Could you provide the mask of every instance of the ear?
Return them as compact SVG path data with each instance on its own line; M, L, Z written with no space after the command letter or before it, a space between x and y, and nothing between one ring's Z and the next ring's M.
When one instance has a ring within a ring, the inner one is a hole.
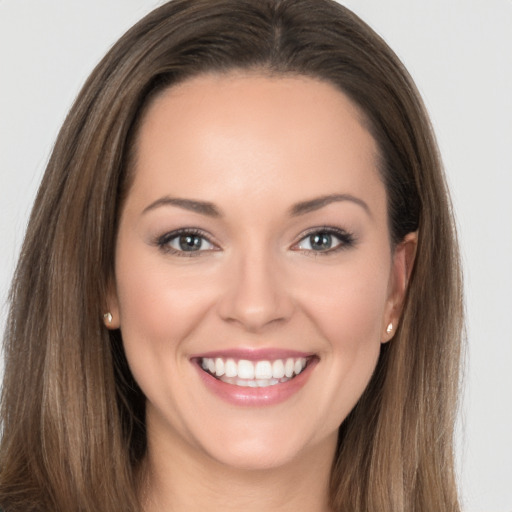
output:
M120 317L119 312L118 297L116 288L115 283L112 278L109 282L107 289L105 309L103 316L103 320L106 327L111 330L119 329L120 325Z
M401 314L407 288L414 263L416 253L418 238L418 231L408 234L396 247L393 254L391 272L385 313L383 319L382 334L381 339L384 344L392 339L396 331Z

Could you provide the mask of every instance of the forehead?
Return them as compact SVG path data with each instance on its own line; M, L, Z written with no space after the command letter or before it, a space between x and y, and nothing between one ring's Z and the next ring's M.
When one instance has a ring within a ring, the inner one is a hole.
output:
M346 95L328 83L306 77L271 77L262 75L233 73L229 75L203 75L163 91L153 100L142 120L136 144L135 174L133 188L149 200L163 193L222 201L229 194L254 200L262 197L291 202L296 195L312 196L335 192L371 196L372 188L383 188L377 168L377 146L365 126L364 117Z

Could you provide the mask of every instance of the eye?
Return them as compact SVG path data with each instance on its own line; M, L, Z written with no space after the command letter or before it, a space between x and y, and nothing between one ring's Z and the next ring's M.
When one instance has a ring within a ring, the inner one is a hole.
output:
M321 253L325 253L334 252L340 249L348 248L354 245L354 239L353 235L342 230L330 228L322 228L310 232L296 244L296 248L300 250Z
M192 229L182 229L165 234L157 240L157 245L164 251L183 256L191 256L201 252L215 250L216 246L200 231Z

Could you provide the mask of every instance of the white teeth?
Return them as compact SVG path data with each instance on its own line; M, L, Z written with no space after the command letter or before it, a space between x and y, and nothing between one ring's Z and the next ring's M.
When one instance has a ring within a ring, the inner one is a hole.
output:
M293 375L294 371L294 360L290 358L289 357L286 361L285 366L285 375L286 377L290 377Z
M255 375L255 370L254 365L251 361L245 360L240 360L238 363L238 377L244 379L254 379Z
M297 360L296 360L294 364L294 370L295 374L299 374L305 368L306 364L306 360L305 358L301 358Z
M238 369L237 370L237 365L233 359L228 359L225 364L225 373L226 377L236 377Z
M267 387L275 385L290 380L285 378L281 379L251 379L253 380L241 379L236 377L228 378L224 376L219 379L226 383L242 387L249 387L253 388L262 387Z
M284 378L285 374L285 368L284 364L282 360L277 360L272 363L272 377L276 379Z
M255 367L255 375L256 379L269 379L273 377L272 367L271 363L268 361L258 361Z
M211 372L214 373L219 377L225 374L225 368L224 361L220 358L216 358L215 363L215 372Z
M307 358L295 358L279 359L272 361L265 360L257 361L241 360L237 361L231 358L225 360L220 357L215 358L202 358L200 363L202 368L221 380L228 383L246 387L265 387L288 381L293 377L300 374L307 365Z

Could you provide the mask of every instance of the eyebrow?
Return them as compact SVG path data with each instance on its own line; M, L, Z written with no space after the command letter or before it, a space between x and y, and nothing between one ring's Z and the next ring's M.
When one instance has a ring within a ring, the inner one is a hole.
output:
M208 216L218 218L222 216L218 208L213 203L209 202L165 196L152 203L143 210L143 214L162 206L174 206Z
M314 211L318 210L332 203L348 201L356 204L363 208L367 214L371 217L371 212L366 202L361 199L349 194L332 194L328 195L322 196L313 199L298 203L291 207L289 212L291 216L299 216Z
M306 214L320 209L332 203L348 201L356 204L363 208L370 217L372 216L368 204L361 199L349 194L330 194L297 203L289 209L289 215L294 217ZM165 196L155 201L145 208L142 213L144 214L159 207L166 206L173 206L211 217L218 218L222 217L221 211L211 202Z

